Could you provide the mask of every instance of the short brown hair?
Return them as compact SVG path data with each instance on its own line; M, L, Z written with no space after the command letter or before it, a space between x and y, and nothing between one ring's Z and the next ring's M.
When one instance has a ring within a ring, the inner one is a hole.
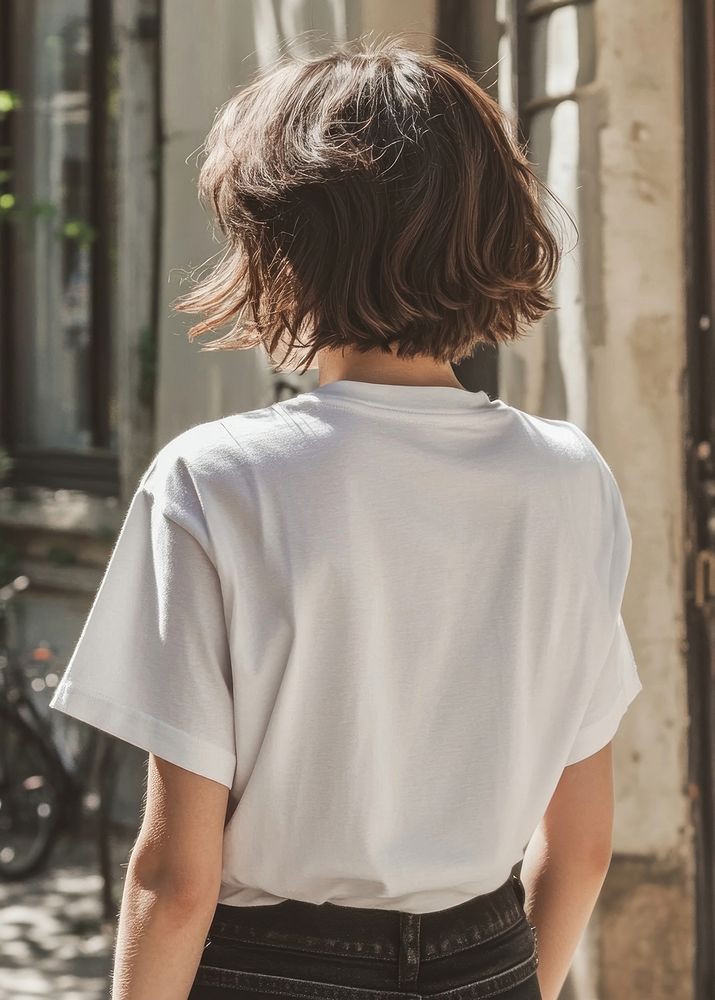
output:
M230 331L202 349L265 347L278 369L298 358L305 372L321 348L392 349L400 357L423 355L455 363L471 355L479 341L496 345L516 338L553 306L549 289L559 265L560 248L540 205L539 193L548 192L530 166L506 114L460 63L405 47L396 35L374 43L359 39L316 57L283 57L220 107L202 148L205 156L199 175L199 198L215 215L226 243L219 260L192 290L176 299L174 309L205 316L188 331L190 340L232 322Z

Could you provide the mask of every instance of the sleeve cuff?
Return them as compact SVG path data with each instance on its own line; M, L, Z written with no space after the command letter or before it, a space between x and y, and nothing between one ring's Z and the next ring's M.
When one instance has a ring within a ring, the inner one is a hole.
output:
M642 684L636 670L634 669L629 672L624 680L619 697L609 712L602 718L582 728L579 732L564 766L574 764L594 754L603 748L614 738L625 712L638 693L642 690Z
M134 708L122 706L79 688L74 682L68 681L59 685L50 703L50 707L187 770L232 788L237 757L223 749L189 734Z

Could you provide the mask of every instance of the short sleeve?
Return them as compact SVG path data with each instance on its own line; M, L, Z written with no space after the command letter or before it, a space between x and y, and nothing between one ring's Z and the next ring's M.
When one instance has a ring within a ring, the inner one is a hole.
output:
M575 763L599 751L613 739L628 708L642 688L637 666L622 614L622 602L631 561L632 540L626 512L621 494L612 472L601 455L592 444L600 468L606 505L605 521L607 536L603 544L598 546L598 551L606 564L594 579L603 581L608 596L599 606L601 614L606 608L607 652L590 677L587 706L579 721L579 727L569 753L566 765Z
M635 661L622 616L619 614L607 658L600 671L585 714L565 765L575 763L595 753L612 740L628 707L642 688Z
M231 663L221 587L199 501L189 475L160 454L145 473L131 501L102 580L77 644L49 706L188 770L231 787L236 763Z

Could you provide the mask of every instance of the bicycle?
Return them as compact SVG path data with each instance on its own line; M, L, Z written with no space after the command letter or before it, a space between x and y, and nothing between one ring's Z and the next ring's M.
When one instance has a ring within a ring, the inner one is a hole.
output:
M16 651L15 637L10 635L14 622L11 612L14 599L30 585L29 577L19 576L0 590L0 880L11 881L22 879L38 871L47 862L61 832L77 832L84 815L84 807L98 813L98 850L104 885L103 899L105 915L109 915L112 907L109 836L111 800L116 766L115 741L92 727L74 726L80 740L79 749L74 759L67 746L57 740L49 718L39 709L37 697L42 690L57 683L58 675L45 672L52 652L45 644L35 648L29 662L41 665L43 673L32 677Z

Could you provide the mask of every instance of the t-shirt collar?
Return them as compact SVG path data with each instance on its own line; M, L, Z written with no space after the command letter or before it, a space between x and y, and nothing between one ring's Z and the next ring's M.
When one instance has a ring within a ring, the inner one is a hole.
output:
M457 387L437 385L390 384L347 379L341 379L328 382L312 390L313 394L330 399L355 401L399 409L438 411L464 411L492 405L492 401L483 389L475 392Z

